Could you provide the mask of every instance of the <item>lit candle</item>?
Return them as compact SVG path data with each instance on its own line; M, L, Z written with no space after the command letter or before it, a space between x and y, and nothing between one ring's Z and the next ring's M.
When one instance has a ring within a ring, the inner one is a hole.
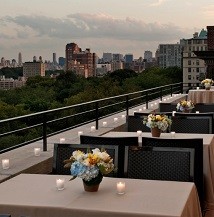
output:
M94 132L96 128L94 127L96 126L91 126L91 132Z
M41 152L41 149L39 148L34 148L34 155L36 156L40 156Z
M137 133L138 136L142 136L142 131L140 130L138 130Z
M2 162L2 168L5 169L9 169L9 159L3 159Z
M151 104L151 107L153 107L153 104Z
M60 138L60 143L64 143L65 142L65 138Z
M118 182L117 185L117 193L120 194L124 194L125 192L125 182Z
M56 186L58 190L63 190L64 189L64 185L65 181L64 179L56 179Z
M114 118L114 122L117 123L118 122L118 118Z
M199 113L199 111L196 111L196 113Z
M125 115L121 115L121 118L124 119L125 119Z
M157 102L153 103L156 105L157 105Z
M199 87L197 87L197 90L199 90Z
M175 116L176 111L172 111L172 116Z
M83 133L83 131L78 131L78 136L80 139L80 135L84 134Z
M146 110L146 107L143 107L143 110Z
M163 100L166 101L166 99Z
M103 122L103 126L107 126L107 122Z
M142 112L142 109L139 109L139 112Z
M168 96L167 100L171 99L169 98Z
M171 137L174 138L175 138L175 132L171 132Z
M160 99L159 103L163 102L161 101Z

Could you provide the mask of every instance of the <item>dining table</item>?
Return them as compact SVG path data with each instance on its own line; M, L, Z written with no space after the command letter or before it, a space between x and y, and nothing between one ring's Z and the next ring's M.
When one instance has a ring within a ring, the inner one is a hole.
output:
M203 165L204 185L204 209L208 212L212 212L214 217L214 134L198 134L180 133L176 133L174 132L173 134L169 133L161 133L160 138L182 139L201 138L203 139ZM141 136L136 132L121 132L113 131L105 134L102 136L109 137L131 137L135 136L139 138L139 142L142 139L139 137L152 137L151 133L149 132L142 132ZM142 142L137 145L142 146ZM209 216L208 214L207 217Z
M97 192L88 192L84 191L82 179L77 178L69 182L71 175L57 175L35 174L21 174L0 184L0 213L9 213L13 217L72 217L70 216L79 217L140 217L202 217L199 200L194 182L182 182L168 181L148 180L117 178L104 177ZM118 182L125 182L125 194L118 194L116 188ZM56 187L56 179L65 179L64 189L59 191Z
M207 90L203 89L191 89L193 90L189 90L188 94L187 99L192 101L194 104L199 103L213 103L214 101L214 89Z

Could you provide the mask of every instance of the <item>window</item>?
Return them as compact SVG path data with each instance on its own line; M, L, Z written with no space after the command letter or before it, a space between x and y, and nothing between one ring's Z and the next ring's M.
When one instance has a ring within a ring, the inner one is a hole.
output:
M191 68L188 68L188 72L191 72Z
M196 72L199 72L199 68L196 68Z
M188 75L188 80L191 80L191 75Z
M196 65L199 65L199 60L196 60Z
M188 65L191 65L191 60L188 60Z

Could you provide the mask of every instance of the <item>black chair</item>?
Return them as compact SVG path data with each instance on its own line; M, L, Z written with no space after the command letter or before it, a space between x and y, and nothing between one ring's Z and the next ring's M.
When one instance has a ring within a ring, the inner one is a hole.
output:
M195 106L195 111L199 111L200 113L203 112L201 113L210 112L214 112L214 103L196 103Z
M168 139L149 137L142 137L142 145L148 147L168 147L187 148L191 148L195 150L194 169L194 181L197 188L200 200L202 206L203 198L203 188L204 184L203 179L203 140L202 138L182 139Z
M141 130L143 132L149 132L152 130L144 124L143 125L143 121L144 117L146 117L149 115L141 116L133 115L135 116L127 116L127 122L126 120L127 126L127 131L130 132L138 132L136 131Z
M101 145L95 145L89 144L91 145L85 144L66 144L59 143L55 144L54 145L53 164L53 169L52 173L54 174L65 175L70 175L70 169L64 167L65 164L63 162L64 160L69 159L73 152L74 151L79 150L85 152L86 152L90 149L91 150L97 148L102 149L104 148L107 152L113 159L114 164L117 169L118 165L118 155L119 151L118 146L106 145L105 146ZM114 171L110 173L106 176L118 177L117 172Z
M177 105L177 103L166 103L162 102L160 103L159 104L159 108L160 112L164 113L167 112L177 111L176 107Z
M138 137L113 137L95 136L81 135L80 138L80 143L83 144L91 144L108 145L117 146L119 147L118 160L118 169L117 173L118 177L124 177L124 160L125 146L134 146L138 145Z
M211 116L201 116L197 114L193 115L182 115L184 114L179 115L175 113L175 116L172 116L172 123L170 129L171 131L175 131L177 133L191 133L204 134L208 134L212 133L213 125L213 117Z
M11 217L11 215L9 214L0 214L0 217Z
M181 181L190 182L194 181L194 156L195 154L194 149L188 148L163 147L162 147L126 147L125 173L128 178L140 179L159 180Z

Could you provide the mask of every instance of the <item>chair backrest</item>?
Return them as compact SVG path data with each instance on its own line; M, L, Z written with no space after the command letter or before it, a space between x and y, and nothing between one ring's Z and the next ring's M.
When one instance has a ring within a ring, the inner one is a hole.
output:
M138 145L138 137L111 137L97 136L93 136L81 135L80 138L80 143L83 144L91 144L108 145L117 146L119 147L118 160L118 169L117 173L118 177L124 177L124 160L125 146L134 146Z
M204 112L214 112L214 103L199 103L195 104L195 111Z
M172 124L170 128L171 131L174 131L178 133L193 133L208 134L212 133L213 124L213 120L212 116L202 116L195 114L197 115L176 115L176 113L175 112L175 116L172 117Z
M160 112L170 112L178 110L176 109L177 103L166 103L163 102L159 103L159 108Z
M136 131L141 130L143 132L150 132L151 130L150 128L143 124L143 120L145 116L146 117L149 115L141 116L133 115L135 116L127 116L127 131L130 132L138 132Z
M126 157L125 172L128 178L142 179L159 180L181 181L192 182L194 179L194 149L188 148L163 147L126 147Z
M101 149L105 149L107 152L113 159L114 164L117 169L118 165L118 159L119 147L117 146L107 145L103 146L105 145L79 144L67 144L58 143L54 144L53 164L53 169L52 173L54 174L65 175L70 175L70 169L64 167L65 164L63 162L64 160L69 159L73 152L74 151L79 150L85 152L97 148ZM116 172L112 172L107 176L117 177L117 171Z
M201 202L203 202L203 139L201 138L181 139L170 139L172 138L166 139L162 138L146 137L142 137L142 145L148 147L168 147L187 148L192 148L195 150L194 169L194 181L198 191L199 197Z

